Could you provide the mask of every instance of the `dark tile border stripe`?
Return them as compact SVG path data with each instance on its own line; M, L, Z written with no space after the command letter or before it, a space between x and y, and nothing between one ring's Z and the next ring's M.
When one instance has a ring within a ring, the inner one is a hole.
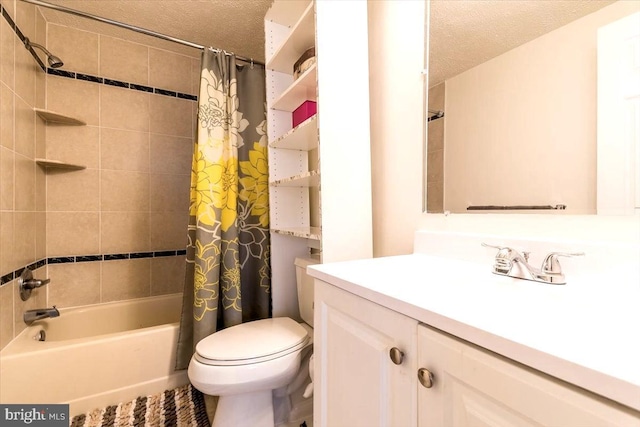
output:
M186 255L186 249L181 249L177 250L143 252L108 254L84 255L61 257L51 257L39 260L26 266L21 267L13 272L0 276L0 286L10 282L19 277L24 269L27 268L34 270L48 265L59 264L87 262L134 259L153 258L176 256L182 256Z
M32 47L29 51L43 71L50 75L74 79L124 88L150 93L193 101L197 101L198 96L159 88L155 88L147 86L96 76L58 69L47 68ZM1 4L0 7L0 13L5 19L24 45L25 37L6 10Z

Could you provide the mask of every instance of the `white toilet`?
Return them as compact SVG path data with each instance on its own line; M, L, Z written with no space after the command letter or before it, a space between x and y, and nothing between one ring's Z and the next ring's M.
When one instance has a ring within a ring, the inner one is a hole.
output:
M274 413L272 399L272 391L290 384L300 370L301 354L302 350L311 344L313 336L313 279L306 274L306 267L319 262L309 258L295 258L297 286L300 314L305 324L301 324L290 318L284 317L259 320L240 324L215 333L198 342L195 353L190 362L188 370L188 376L193 386L207 395L219 396L216 412L212 427L264 427L274 427Z

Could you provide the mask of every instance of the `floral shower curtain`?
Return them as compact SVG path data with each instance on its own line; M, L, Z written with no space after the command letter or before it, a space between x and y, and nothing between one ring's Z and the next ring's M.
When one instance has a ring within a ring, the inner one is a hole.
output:
M245 65L238 67L234 56L208 49L203 49L196 140L192 165L190 213L188 232L187 262L176 369L187 368L195 346L200 340L218 330L247 321L269 317L271 313L269 240L267 142L265 113L265 76L263 67Z

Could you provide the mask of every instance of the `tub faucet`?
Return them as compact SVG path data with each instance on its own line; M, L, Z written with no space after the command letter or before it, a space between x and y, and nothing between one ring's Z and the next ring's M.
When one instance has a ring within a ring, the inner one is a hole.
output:
M540 269L532 266L528 263L529 256L529 252L522 252L522 254L513 248L497 246L482 243L482 246L498 249L494 262L493 269L493 273L506 276L545 283L550 284L566 284L566 279L558 259L559 256L571 257L584 255L583 252L570 253L558 252L551 252L545 258Z
M23 317L24 321L27 325L31 325L35 321L47 318L51 318L61 316L55 305L51 308L44 308L29 310L24 313Z

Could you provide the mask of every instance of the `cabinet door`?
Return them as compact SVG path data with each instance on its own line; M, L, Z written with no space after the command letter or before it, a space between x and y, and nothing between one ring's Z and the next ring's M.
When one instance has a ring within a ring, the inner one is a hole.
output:
M433 384L431 388L418 385L418 424L423 427L463 426L525 426L602 427L607 426L636 427L640 426L639 414L621 406L517 363L420 324L418 328L418 369L425 368L433 374Z
M417 322L398 313L320 281L316 281L315 292L314 348L315 360L314 424L325 427L357 427L388 426L411 427L417 424L416 394L417 390L416 367L416 338ZM392 360L390 352L395 347L404 353L401 359Z

